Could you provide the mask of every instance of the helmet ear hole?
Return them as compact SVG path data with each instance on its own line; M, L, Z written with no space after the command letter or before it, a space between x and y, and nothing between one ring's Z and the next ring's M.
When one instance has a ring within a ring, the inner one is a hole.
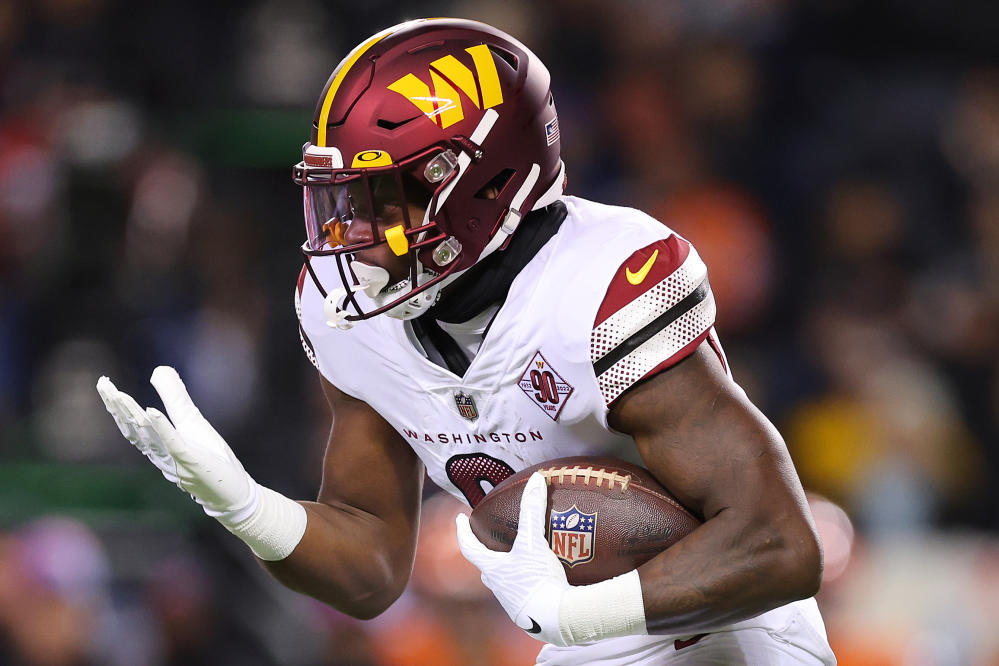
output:
M519 60L516 55L511 52L501 48L498 46L493 44L489 44L488 47L491 52L502 60L511 67L512 70L516 71L518 70Z
M423 116L423 114L418 114L411 117L396 122L383 118L376 120L376 126L389 130L394 130Z
M508 168L501 171L495 176L474 195L478 199L491 200L498 199L516 172L513 168Z

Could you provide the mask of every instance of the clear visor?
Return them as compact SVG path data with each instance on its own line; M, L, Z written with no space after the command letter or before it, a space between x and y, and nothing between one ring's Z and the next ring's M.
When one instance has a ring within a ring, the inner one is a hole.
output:
M406 228L414 228L412 222L419 223L423 220L410 220L405 190L399 174L395 173L375 175L356 174L345 176L339 183L307 184L303 187L303 203L309 250L317 251L343 248L347 251L358 249L383 240L384 226L404 224Z

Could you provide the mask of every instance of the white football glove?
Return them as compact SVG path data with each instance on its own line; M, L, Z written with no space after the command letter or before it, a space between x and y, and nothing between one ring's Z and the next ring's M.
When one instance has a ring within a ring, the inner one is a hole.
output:
M107 377L101 377L97 384L97 390L123 435L153 462L166 478L188 493L213 517L247 507L254 499L256 485L223 439L203 416L191 400L181 379L173 368L161 366L154 371L150 380L163 402L170 419L154 408L142 410L132 397L118 390Z
M647 635L647 628L640 576L635 569L613 578L589 585L569 586L563 566L550 547L545 536L547 509L547 484L543 476L536 472L527 480L521 500L518 531L511 550L507 553L490 550L480 542L471 530L467 514L457 516L458 543L464 556L480 569L483 583L490 588L514 623L537 639L561 647L628 635Z
M303 507L289 499L256 483L245 470L228 445L195 406L177 372L172 367L160 366L155 369L150 380L163 402L170 419L154 408L142 409L131 396L118 390L106 376L98 380L97 389L106 407L124 436L157 467L166 478L191 495L204 509L207 514L219 520L225 527L245 541L260 558L267 560L283 559L295 548L305 531L306 513Z
M471 530L467 514L459 514L457 518L458 543L463 555L480 570L483 583L491 589L513 622L538 640L559 646L566 646L570 644L560 628L560 608L563 595L570 589L562 564L550 548L545 535L545 524L547 504L547 483L541 474L533 473L526 484L521 498L518 532L510 552L499 552L491 550L481 543Z

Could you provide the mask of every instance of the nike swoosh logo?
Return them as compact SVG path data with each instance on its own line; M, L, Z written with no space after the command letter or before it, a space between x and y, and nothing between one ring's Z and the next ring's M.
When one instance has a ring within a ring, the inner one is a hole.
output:
M642 283L650 271L658 256L658 249L656 249L653 254L637 272L633 273L630 269L626 267L626 277L629 283L636 286Z
M703 633L694 636L686 640L680 640L678 639L674 641L674 649L677 651L695 644L708 635L707 633Z
M532 625L530 628L524 629L527 632L533 634L538 634L541 632L541 628L539 624L532 618L529 615L527 619L531 621Z

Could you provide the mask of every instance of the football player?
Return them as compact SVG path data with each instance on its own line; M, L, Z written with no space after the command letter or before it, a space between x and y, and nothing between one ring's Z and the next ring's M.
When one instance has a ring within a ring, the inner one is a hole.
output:
M251 548L272 575L284 584L361 619L379 615L403 592L413 565L424 475L473 508L494 485L526 466L569 455L605 455L631 446L659 481L705 520L694 532L634 571L594 585L571 586L544 536L546 489L541 475L533 475L524 491L519 535L510 553L489 552L471 533L466 516L458 518L458 544L515 623L545 644L537 660L542 664L835 663L814 598L822 573L821 547L796 473L781 437L734 382L713 326L716 309L704 264L690 243L638 210L608 206L565 194L558 119L547 69L528 48L501 31L471 20L435 19L406 22L378 33L357 46L335 69L318 100L311 134L293 176L304 192L306 261L295 292L301 338L331 407L332 423L318 502L296 502L254 482L222 438L199 413L174 369L159 366L150 378L167 410L145 409L103 377L97 388L122 431L159 469Z

